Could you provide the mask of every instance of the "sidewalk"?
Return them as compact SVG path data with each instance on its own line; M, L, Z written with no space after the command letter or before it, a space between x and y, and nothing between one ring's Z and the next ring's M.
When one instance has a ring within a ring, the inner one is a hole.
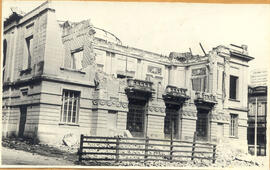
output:
M62 158L51 157L43 156L37 154L19 150L11 149L4 147L3 146L1 151L2 155L2 165L50 165L48 166L56 165L61 166L59 165L66 166L74 166L74 163L70 161L65 160Z

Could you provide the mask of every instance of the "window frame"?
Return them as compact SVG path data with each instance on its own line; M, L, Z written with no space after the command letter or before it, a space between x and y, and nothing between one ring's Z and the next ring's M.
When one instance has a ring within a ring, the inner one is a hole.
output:
M27 53L23 55L25 55L24 57L23 66L22 70L26 70L31 69L31 63L33 55L33 41L34 37L35 36L31 35L25 38L25 53Z
M62 100L61 109L59 123L59 124L74 125L78 125L79 121L79 113L80 107L81 91L71 90L67 89L63 89L62 91L62 95L61 102ZM74 109L74 103L73 98L74 96L74 98L76 102L76 109L74 122L73 123ZM70 99L72 99L71 103L72 102L70 114L70 121L69 118L69 112L70 106L69 108L70 103ZM65 96L66 93L68 93L68 97ZM66 103L67 101L67 105L66 107ZM65 108L67 109L65 112ZM73 94L73 97L71 97L72 95ZM75 96L76 94L76 98Z
M208 84L208 72L206 68L207 67L202 67L200 68L195 68L190 71L192 71L191 76L191 89L194 91L207 92L209 91ZM201 88L197 89L195 88L195 84L194 84L196 79L199 80L199 87Z
M239 98L239 77L234 75L230 75L230 82L229 95L229 99L234 100L238 100ZM232 95L233 91L232 93L232 81L231 83L232 79L233 77L235 81L235 86L234 84L235 88L235 91L233 95L232 97Z
M71 60L72 58L71 65L71 69L76 70L82 70L83 68L83 64L82 63L84 55L84 51L83 48L78 48L78 49L71 51ZM75 60L76 62L75 55L73 54L80 53L81 51L82 55L81 57L82 57L80 61L81 63L81 68L76 68L76 65L77 67Z
M230 121L229 132L229 136L233 138L238 138L238 124L239 126L238 119L239 115L238 114L230 113Z

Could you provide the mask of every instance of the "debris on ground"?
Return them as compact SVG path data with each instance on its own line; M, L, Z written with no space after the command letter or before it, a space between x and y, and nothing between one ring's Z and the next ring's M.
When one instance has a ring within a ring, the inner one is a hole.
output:
M80 165L95 166L126 166L153 167L224 167L261 167L265 166L266 157L256 157L252 156L245 151L239 148L238 146L234 147L229 143L225 143L217 145L216 156L216 160L213 165L212 160L202 159L179 158L177 162L170 162L168 157L166 157L166 153L157 151L149 152L148 154L160 156L160 159L164 159L167 161L149 161L151 160L145 162L141 161L122 161L117 162L113 161L84 161L80 163ZM78 165L78 155L79 141L74 139L75 137L72 135L66 135L61 142L57 145L51 146L44 144L36 144L31 142L31 141L19 138L2 138L2 146L5 147L18 150L21 150L45 156L58 158L60 157L66 160L74 162ZM130 145L122 146L127 148L127 150L122 151L127 154L132 154L124 158L129 159L135 159L138 158L131 155L133 154L143 154L143 151L137 150L128 150L129 148L133 148L144 147L143 145L137 145L134 140L134 144ZM103 144L90 144L96 147L115 147L105 143ZM98 149L92 152L99 152L114 153L114 150L110 150L106 151ZM109 155L105 157L110 160L110 158L115 159L115 155ZM151 149L162 149L155 146ZM95 158L99 158L100 155L95 155ZM202 154L196 156L207 156Z
M44 144L36 144L34 143L30 140L19 138L2 138L2 146L5 147L17 150L27 151L28 152L38 154L44 156L59 158L60 157L65 159L66 160L74 162L78 160L77 151L77 149L73 149L67 146L62 145L61 147L57 146L51 146Z
M64 145L69 146L67 147L72 147L77 146L75 145L79 143L79 138L73 134L71 133L70 133L66 135L65 134L62 140Z

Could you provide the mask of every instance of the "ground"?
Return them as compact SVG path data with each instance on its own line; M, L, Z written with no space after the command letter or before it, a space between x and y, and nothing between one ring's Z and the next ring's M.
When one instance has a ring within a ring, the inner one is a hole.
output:
M42 144L35 144L31 141L14 138L2 139L2 165L31 165L66 166L79 166L78 161L77 148L68 147L62 144L60 145L51 146ZM120 162L116 163L112 162L84 162L80 165L97 166L123 166L164 167L218 167L222 168L229 167L246 167L261 168L266 167L267 157L258 157L256 158L252 156L237 150L231 150L225 145L221 145L217 147L217 156L216 163L212 165L211 161L206 161L196 160L184 162L180 162L172 163L160 161L150 161L145 163L141 162Z
M4 147L2 147L2 156L3 154L2 163L4 165L66 165L70 166L74 165L74 163L70 161L65 160L62 158L50 157L46 156L42 156L38 154L19 150L12 149Z
M39 144L34 144L30 141L29 143L29 140L24 140L16 138L10 138L6 139L2 139L2 151L1 149L2 157L2 165L67 165L71 166L72 165L76 165L76 161L78 160L78 155L77 157L76 149L73 149L66 146L59 146L55 147L47 145Z

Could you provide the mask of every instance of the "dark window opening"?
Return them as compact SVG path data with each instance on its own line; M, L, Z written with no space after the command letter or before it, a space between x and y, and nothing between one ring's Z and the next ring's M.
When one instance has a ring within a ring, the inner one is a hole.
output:
M170 137L172 133L173 134L173 138L176 138L177 136L179 119L177 110L175 109L167 109L166 107L166 114L164 122L164 129L165 137Z
M67 90L63 90L62 99L61 120L60 118L60 122L63 123L71 123L76 124L78 123L79 105L80 96L80 92L76 91Z
M238 77L234 76L231 75L230 78L230 97L229 95L230 99L237 99L238 95L237 97L238 93L237 95L238 91L238 88L237 90L238 86Z
M199 140L208 140L208 112L210 111L202 109L198 109L197 117L196 128L197 136Z
M145 101L141 101L141 102L137 100L131 101L130 99L128 107L129 109L129 110L127 114L127 131L128 129L132 134L132 135L139 136L143 135L144 134L145 116L145 108L146 104ZM136 132L134 133L131 132Z

